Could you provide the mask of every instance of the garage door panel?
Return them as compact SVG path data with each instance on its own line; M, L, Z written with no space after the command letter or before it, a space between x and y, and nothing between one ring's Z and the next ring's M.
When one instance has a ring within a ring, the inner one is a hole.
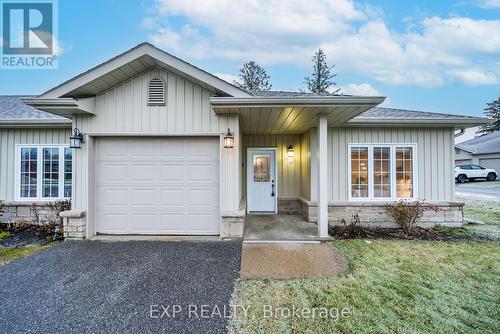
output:
M123 234L219 234L219 165L218 161L219 143L218 139L199 138L171 138L167 139L137 138L107 138L97 140L96 157L97 164L96 169L96 229L98 233Z

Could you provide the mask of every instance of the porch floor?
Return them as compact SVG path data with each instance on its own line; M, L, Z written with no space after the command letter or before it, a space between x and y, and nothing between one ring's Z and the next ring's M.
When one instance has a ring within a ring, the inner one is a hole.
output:
M266 215L250 214L245 217L245 221L243 237L244 241L259 240L299 240L303 241L312 240L319 240L317 233L317 224L308 222L301 215L284 215L280 214Z

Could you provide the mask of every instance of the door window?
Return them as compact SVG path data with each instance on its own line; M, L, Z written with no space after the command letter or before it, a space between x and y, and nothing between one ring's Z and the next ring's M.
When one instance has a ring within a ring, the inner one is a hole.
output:
M254 182L270 182L270 156L268 155L254 155L253 161L254 175Z

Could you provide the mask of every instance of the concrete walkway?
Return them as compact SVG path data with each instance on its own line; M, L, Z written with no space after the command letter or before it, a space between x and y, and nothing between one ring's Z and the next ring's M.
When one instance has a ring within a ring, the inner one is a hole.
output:
M302 216L296 215L279 215L247 215L245 218L245 228L243 237L245 241L250 240L318 240L317 233L317 224L308 222Z
M242 279L265 279L269 278L278 279L306 278L319 277L331 277L342 271L346 270L348 266L347 260L343 254L327 243L315 244L293 243L255 244L243 244L242 250L241 267L240 275Z

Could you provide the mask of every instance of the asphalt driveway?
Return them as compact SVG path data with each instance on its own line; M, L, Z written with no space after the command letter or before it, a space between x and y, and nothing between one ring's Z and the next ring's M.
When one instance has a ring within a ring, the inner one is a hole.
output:
M66 242L0 268L0 333L129 333L152 332L179 333L224 333L227 323L223 310L229 303L234 281L239 277L241 244L237 242L174 242L154 241L122 242L93 242Z
M479 181L474 182L469 182L461 184L460 183L456 183L455 187L457 195L462 196L472 195L477 196L488 197L498 199L500 199L500 181L493 182Z

